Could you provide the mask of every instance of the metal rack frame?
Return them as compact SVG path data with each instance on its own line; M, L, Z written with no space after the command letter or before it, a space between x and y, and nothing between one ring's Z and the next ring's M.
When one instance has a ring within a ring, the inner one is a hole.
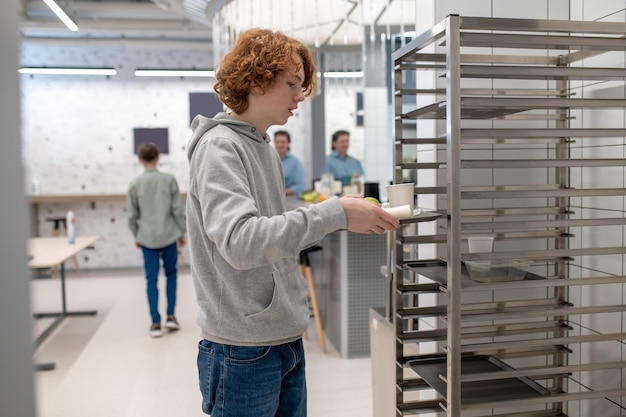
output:
M569 363L568 356L575 346L600 341L620 341L626 338L625 332L575 334L570 316L625 312L623 305L575 306L569 300L570 286L626 284L625 276L570 277L570 262L579 257L626 253L625 247L570 247L571 227L624 226L624 217L588 218L573 215L569 199L587 196L625 196L625 188L572 188L569 175L573 167L624 167L624 158L571 158L572 138L602 139L626 136L625 128L571 128L572 109L626 109L625 99L574 97L571 81L609 81L625 83L625 68L580 66L581 60L612 51L626 52L626 23L609 23L450 16L393 53L395 109L394 183L402 183L405 171L437 171L438 185L430 187L416 186L415 194L434 194L445 207L437 233L427 236L406 225L395 233L388 253L391 286L387 307L396 331L396 412L398 416L432 413L453 417L464 415L538 417L567 415L568 402L626 396L625 388L574 390L573 374L626 367L626 362ZM513 259L532 261L531 270L522 281L477 283L469 279L464 261ZM543 169L544 183L526 182L526 177L511 185L493 182L493 172L510 169ZM464 249L464 240L471 235L492 235L500 247L493 253L470 254ZM434 243L439 251L437 260L410 259L405 248ZM421 145L431 145L440 158L435 162L407 162L405 157ZM433 79L432 87L404 86L402 74L411 71ZM541 157L505 158L510 147L536 149L538 144L546 148ZM467 180L470 170L492 170L492 183L469 184ZM524 299L495 299L494 293L512 290L531 292ZM422 121L432 123L439 134L423 135L417 125ZM492 392L475 391L478 383ZM407 97L418 103L407 109ZM510 79L512 87L496 85Z

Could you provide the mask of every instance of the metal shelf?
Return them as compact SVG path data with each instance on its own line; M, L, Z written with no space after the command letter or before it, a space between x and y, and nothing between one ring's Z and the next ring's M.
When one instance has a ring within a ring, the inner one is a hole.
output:
M615 108L624 108L623 99L588 99L566 98L529 98L509 97L495 98L473 97L460 97L461 105L461 119L494 119L521 112L533 110L574 109L585 108L604 109ZM445 119L448 111L448 105L446 101L440 101L403 114L402 119Z
M597 114L626 111L626 100L607 94L594 95L577 87L609 82L621 92L626 86L626 70L621 66L593 66L602 60L587 60L607 52L626 52L626 23L588 22L463 17L452 15L392 53L394 77L394 183L402 183L407 172L417 178L415 194L432 196L438 218L423 219L437 224L426 231L418 221L406 222L388 241L389 296L387 310L395 328L396 384L396 416L430 413L448 417L461 417L461 412L477 416L545 417L566 415L571 402L582 411L582 404L626 395L620 382L582 385L598 373L626 368L626 362L585 360L580 355L570 364L570 353L585 350L588 344L613 343L621 347L626 331L589 329L589 323L602 322L606 315L623 316L626 308L619 300L577 300L569 295L590 286L624 285L626 277L593 274L593 268L571 275L572 264L602 256L626 254L623 244L601 245L587 238L578 243L578 233L626 226L626 219L618 214L590 215L583 199L624 198L626 189L589 180L572 184L571 177L589 169L606 176L610 169L626 167L626 160L618 155L595 155L577 150L582 144L600 147L626 135L626 128L577 122L580 112L590 110ZM472 280L465 267L465 261L499 261L514 259L532 261L523 280L480 283ZM493 236L498 247L491 253L468 253L464 240L473 235ZM417 148L432 150L427 160L421 160ZM432 258L421 259L422 247ZM428 182L419 180L422 173L428 174ZM418 78L420 82L409 86L407 81Z
M512 401L549 395L550 393L547 389L529 378L523 376L519 377L500 378L496 375L492 375L493 379L483 378L480 384L468 382L462 382L462 389L461 404L464 405L507 400ZM445 400L447 396L446 369L446 356L442 357L411 361L409 365L419 375ZM481 355L469 355L461 357L462 375L483 374L488 373L497 374L511 369L508 365L493 356Z

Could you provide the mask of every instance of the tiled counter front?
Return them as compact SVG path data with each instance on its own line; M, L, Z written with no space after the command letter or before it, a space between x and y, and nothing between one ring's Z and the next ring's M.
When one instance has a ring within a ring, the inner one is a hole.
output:
M325 332L329 340L345 359L370 356L369 319L369 311L371 307L385 306L385 279L380 273L380 267L385 264L386 235L366 235L343 231L338 231L327 236L320 244L324 249L310 255L313 274Z

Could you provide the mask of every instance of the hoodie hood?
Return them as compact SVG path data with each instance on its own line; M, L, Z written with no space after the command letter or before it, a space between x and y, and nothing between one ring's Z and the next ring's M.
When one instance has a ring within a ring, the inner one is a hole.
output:
M228 114L224 112L220 112L211 119L201 115L197 115L193 120L191 125L192 135L187 147L187 156L190 161L197 145L206 132L219 125L227 127L238 134L258 142L263 142L270 143L269 135L263 135L252 125L246 122L235 120Z

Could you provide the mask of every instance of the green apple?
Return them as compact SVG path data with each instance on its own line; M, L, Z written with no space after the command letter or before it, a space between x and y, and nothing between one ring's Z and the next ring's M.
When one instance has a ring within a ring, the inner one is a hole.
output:
M380 203L376 198L372 197L365 197L364 199L367 201L377 204L381 204Z

